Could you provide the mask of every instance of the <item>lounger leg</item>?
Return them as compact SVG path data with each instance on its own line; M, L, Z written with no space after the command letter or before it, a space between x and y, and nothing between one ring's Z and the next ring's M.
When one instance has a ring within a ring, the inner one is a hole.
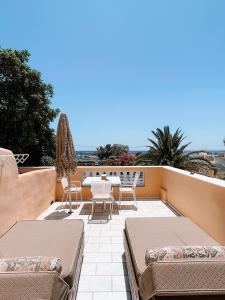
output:
M112 202L110 202L110 219L112 219Z

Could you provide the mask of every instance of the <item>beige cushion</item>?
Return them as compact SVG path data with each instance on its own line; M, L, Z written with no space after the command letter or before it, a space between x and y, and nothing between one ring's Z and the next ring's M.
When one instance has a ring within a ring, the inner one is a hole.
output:
M213 295L210 299L218 299L213 294L225 294L225 259L198 259L192 260L182 259L175 259L171 261L157 261L147 266L145 263L145 254L147 249L157 249L169 246L174 247L202 245L207 246L219 246L219 244L197 226L188 219L183 217L165 217L163 218L130 218L126 219L125 228L125 236L131 258L131 263L136 279L142 300L148 300L155 296L168 296L172 296L168 299L175 299L178 295L177 299L183 299L182 295L190 296L200 294L203 295ZM199 299L194 296L193 299ZM225 299L223 295L221 299Z
M161 248L167 246L203 245L208 246L215 246L220 245L207 234L187 218L183 217L160 217L150 218L127 218L125 224L125 230L131 255L137 279L146 269L145 258L145 254L147 249L152 249Z
M11 257L38 256L58 257L61 261L62 265L62 277L72 288L75 277L75 272L79 257L83 254L80 251L83 239L84 231L84 224L83 220L35 220L33 221L21 221L17 223L5 234L0 239L0 247L2 255L6 258Z
M202 259L207 258L224 259L225 261L225 247L219 246L181 246L177 247L166 247L154 249L150 249L146 251L145 260L147 267L150 263L158 261L170 261L176 259Z
M19 272L30 272L51 271L55 271L60 274L62 270L62 267L60 259L52 257L44 257L37 256L33 257L24 257L8 258L4 258L0 259L0 272L10 272L14 271Z

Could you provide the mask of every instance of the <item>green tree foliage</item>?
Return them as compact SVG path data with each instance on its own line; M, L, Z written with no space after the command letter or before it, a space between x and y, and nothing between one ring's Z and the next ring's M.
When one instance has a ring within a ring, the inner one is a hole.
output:
M41 161L41 165L44 166L53 166L55 164L55 160L51 157L46 155L47 156L42 156Z
M128 145L118 144L113 144L112 149L113 147L113 156L117 157L118 156L119 156L124 153L128 153L129 151L129 147Z
M40 165L42 157L48 156L54 159L55 155L55 139L54 130L50 128L50 124L58 114L59 110L50 108L51 100L53 93L53 89L52 85L44 83L41 77L41 73L31 68L28 64L30 53L26 50L21 51L9 49L0 49L0 134L0 146L11 150L15 153L29 153L30 157L26 164L33 165Z
M104 146L100 146L96 148L96 152L95 153L101 161L102 160L107 159L111 157L113 152L112 150L112 146L111 144L107 144Z
M107 144L104 146L97 147L96 152L96 154L100 160L107 160L111 157L117 157L121 154L123 153L127 153L129 151L129 147L127 145L117 144Z
M148 139L150 143L149 150L148 152L137 157L136 164L143 165L163 165L170 166L191 171L192 172L199 172L204 171L208 169L216 169L209 161L198 155L201 151L187 152L186 149L191 143L183 144L185 138L183 132L179 127L174 134L171 133L169 126L165 126L162 130L158 128L152 132L156 140Z

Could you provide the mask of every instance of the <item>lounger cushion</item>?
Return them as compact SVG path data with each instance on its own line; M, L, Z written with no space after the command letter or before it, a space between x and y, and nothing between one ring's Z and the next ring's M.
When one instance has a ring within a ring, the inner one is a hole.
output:
M11 271L20 272L33 272L54 271L60 274L62 270L62 267L60 259L52 257L44 257L36 256L34 257L22 257L8 258L4 258L0 259L0 272L8 272L6 271L13 272Z
M167 246L191 246L200 245L211 246L215 246L220 245L210 237L202 230L198 226L191 222L188 218L182 217L161 217L159 218L127 218L125 224L125 230L134 267L135 272L137 278L144 272L146 268L145 259L145 254L147 249L153 249L161 248Z
M193 246L197 245L214 246L218 246L218 243L209 236L197 226L188 219L181 217L166 217L164 218L128 218L125 223L125 240L128 246L129 255L131 255L131 264L141 297L144 300L148 300L155 296L199 295L198 294L204 295L225 294L225 260L210 259L197 259L193 260L181 259L175 259L172 261L157 261L145 266L145 255L146 249L156 249L171 246Z
M62 264L62 271L61 275L66 282L72 287L75 276L76 265L80 254L80 249L83 238L84 230L84 224L82 220L36 220L32 221L21 221L17 223L5 234L0 239L0 247L3 257L37 256L45 256L56 257L60 259Z
M177 247L166 247L155 249L150 249L146 251L145 260L147 267L150 263L158 261L170 261L180 259L206 259L204 258L224 259L225 261L225 247L219 246L181 246Z

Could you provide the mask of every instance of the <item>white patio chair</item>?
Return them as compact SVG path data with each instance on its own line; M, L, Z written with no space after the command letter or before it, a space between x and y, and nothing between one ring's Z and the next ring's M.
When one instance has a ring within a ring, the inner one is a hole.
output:
M63 205L65 194L66 196L66 205L68 201L69 192L71 192L71 194L76 194L77 208L78 206L78 194L80 194L80 200L82 203L82 189L81 182L79 181L71 181L71 186L69 190L69 188L68 179L66 177L62 177L61 179L61 183L63 188L62 203Z
M129 184L123 185L119 188L119 207L121 207L121 202L123 194L128 194L132 195L135 203L136 208L137 207L136 192L136 187L140 174L141 173L136 172L135 176L134 177L133 183Z
M95 204L98 202L103 202L104 206L104 210L106 206L107 201L110 205L110 219L112 219L113 201L112 190L110 181L105 181L101 180L103 181L94 181L91 183L92 201L92 205L91 218L93 217L94 209Z

